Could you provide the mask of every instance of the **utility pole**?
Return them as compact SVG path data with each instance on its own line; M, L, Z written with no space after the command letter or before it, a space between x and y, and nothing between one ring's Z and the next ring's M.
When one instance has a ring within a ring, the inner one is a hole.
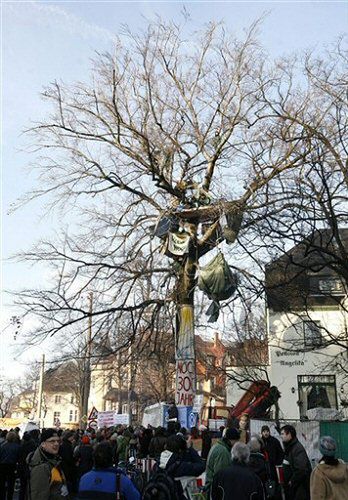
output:
M93 300L93 294L91 291L88 296L89 302L89 311L88 324L86 344L84 364L84 385L82 393L83 394L82 403L82 411L83 415L79 419L83 418L82 425L83 429L87 427L88 408L88 403L90 391L91 375L91 350L92 328L92 322Z
M132 364L133 360L132 357L133 353L132 346L131 344L128 351L129 356L128 367L128 402L127 400L128 405L129 425L132 425L132 407L131 409L132 402L131 402L132 382L133 368Z
M42 420L42 406L43 386L44 373L45 363L45 354L42 354L42 358L40 371L39 386L38 394L37 413L38 417L39 427L41 427Z

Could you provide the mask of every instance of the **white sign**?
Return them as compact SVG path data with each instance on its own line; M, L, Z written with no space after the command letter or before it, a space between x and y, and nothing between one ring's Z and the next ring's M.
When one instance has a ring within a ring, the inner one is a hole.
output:
M198 394L200 395L196 395L194 399L194 403L192 411L195 413L201 414L200 413L203 406L203 402L204 396L203 394Z
M186 233L169 233L168 238L168 249L170 253L174 255L181 256L187 253L188 253L189 246L190 240L190 236Z
M126 425L130 424L129 423L129 415L127 414L117 414L116 411L105 411L101 412L98 412L97 420L98 426L98 428L106 427L110 427L121 424Z
M120 424L125 425L129 425L129 415L128 413L126 414L116 414L115 417L115 425L119 425Z

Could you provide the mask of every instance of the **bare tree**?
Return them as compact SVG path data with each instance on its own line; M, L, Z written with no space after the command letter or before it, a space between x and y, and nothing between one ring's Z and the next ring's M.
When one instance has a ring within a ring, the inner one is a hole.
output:
M132 343L137 333L145 331L144 316L154 318L171 303L175 305L178 322L177 365L179 373L177 383L177 402L190 405L195 391L194 354L194 300L198 261L226 237L233 243L242 228L247 233L253 222L254 210L274 205L278 182L295 168L305 171L313 146L305 141L296 120L288 121L274 109L287 104L292 91L291 66L276 69L269 63L256 38L258 22L246 31L244 40L235 40L222 25L211 23L200 33L188 38L182 27L159 20L140 33L132 33L126 28L115 49L115 55L99 55L95 61L91 84L79 84L68 87L55 81L42 95L52 106L51 116L31 129L36 139L35 151L39 153L40 189L28 195L27 200L49 194L51 206L72 214L82 231L76 235L64 234L54 242L45 240L21 257L27 261L45 261L56 268L57 280L49 290L23 290L16 296L28 314L35 314L41 319L41 327L36 333L36 339L59 333L85 321L90 314L80 297L87 289L94 292L93 325L95 332L108 322L114 326L120 318L131 326L128 342ZM163 235L163 240L153 239L154 225L164 218L177 228ZM156 283L157 290L144 300L141 292L149 274ZM186 240L177 253L171 237L177 231L179 241ZM222 216L227 216L229 232L224 232L220 222ZM288 67L289 80L282 82ZM167 253L169 260L159 253L161 249Z

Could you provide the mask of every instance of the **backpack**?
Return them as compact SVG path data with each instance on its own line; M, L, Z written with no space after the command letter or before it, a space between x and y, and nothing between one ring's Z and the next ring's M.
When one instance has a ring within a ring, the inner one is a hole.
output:
M175 470L177 463L175 463L166 470L158 467L152 475L149 480L144 489L143 494L143 500L179 500L179 495L176 482L170 475L169 472Z

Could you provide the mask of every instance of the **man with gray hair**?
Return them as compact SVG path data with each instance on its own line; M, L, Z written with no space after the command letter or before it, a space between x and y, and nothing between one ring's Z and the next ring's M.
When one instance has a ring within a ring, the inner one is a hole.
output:
M211 499L216 500L230 499L234 498L240 500L265 500L264 492L261 480L257 476L253 471L248 468L248 464L250 456L250 450L248 446L240 442L234 444L231 452L232 458L232 465L220 471L214 476L211 494Z
M253 435L250 440L248 444L250 451L250 456L248 465L251 470L260 478L263 484L269 479L268 475L269 476L264 455L261 452L261 447L262 443L260 439L257 435Z

